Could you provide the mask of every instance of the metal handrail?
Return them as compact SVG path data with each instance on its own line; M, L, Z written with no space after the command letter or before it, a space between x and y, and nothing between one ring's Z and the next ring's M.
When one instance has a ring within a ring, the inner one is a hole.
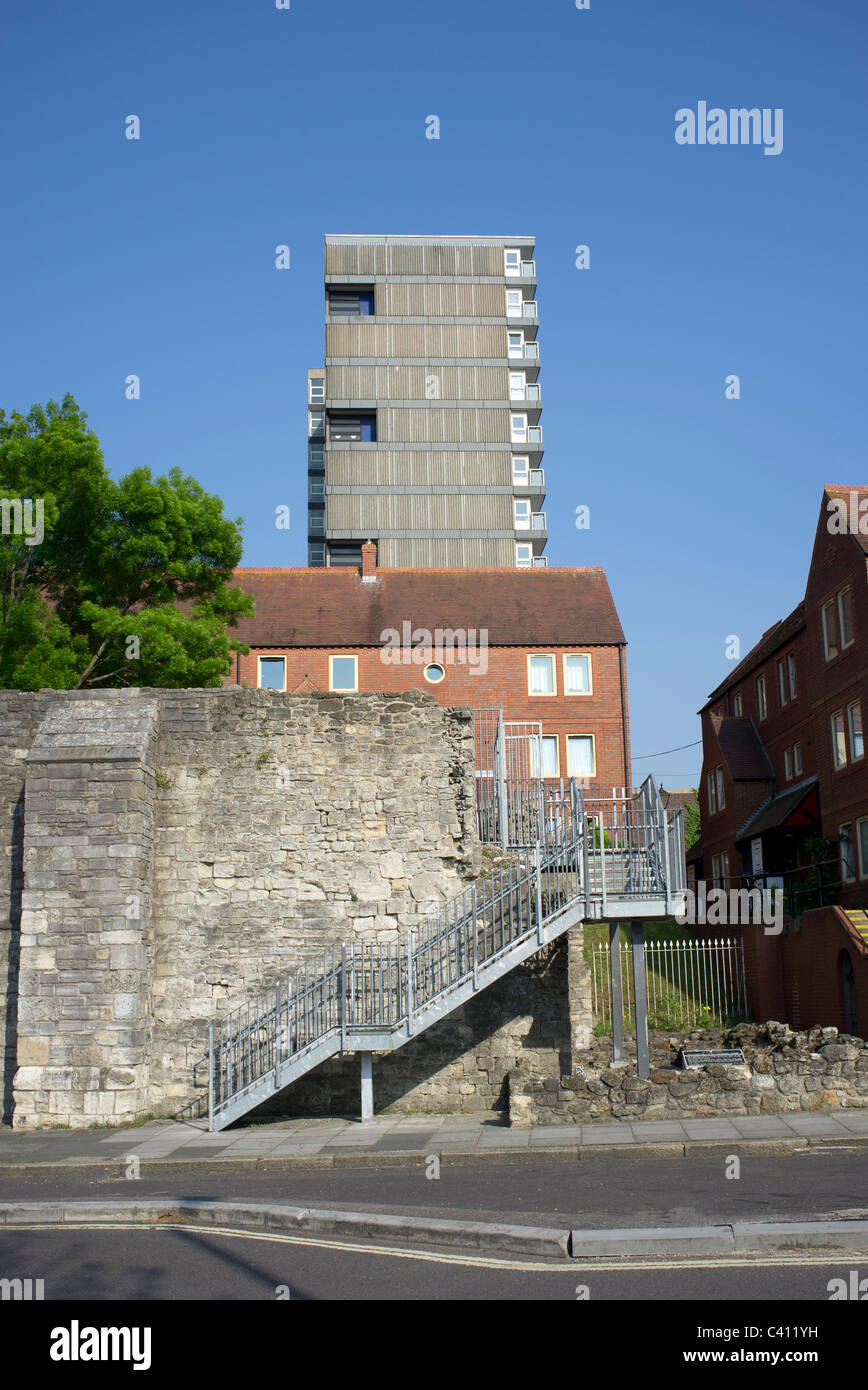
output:
M532 937L542 944L545 926L580 902L586 919L598 899L605 917L609 896L647 896L649 890L669 899L677 886L661 870L672 861L668 837L680 834L666 819L661 797L651 777L645 780L637 799L626 790L610 798L587 795L573 777L567 785L543 790L541 832L533 849L518 851L481 892L477 883L465 889L407 932L405 942L334 942L317 961L310 961L228 1014L211 1028L209 1040L209 1111L212 1122L232 1102L271 1078L271 1091L279 1089L290 1065L309 1058L310 1066L348 1045L349 1033L411 1036L433 1020L425 1017L471 981L475 989L490 983L495 966Z

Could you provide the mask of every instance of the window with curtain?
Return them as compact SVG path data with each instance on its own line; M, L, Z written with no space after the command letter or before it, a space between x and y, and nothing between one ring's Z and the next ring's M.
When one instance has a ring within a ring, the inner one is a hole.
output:
M594 737L590 735L572 735L567 737L568 767L568 775L572 777L591 778L595 776L595 760Z
M591 692L591 660L589 655L576 654L564 656L565 688L565 694L586 694Z
M529 694L555 694L554 655L532 655L529 659Z

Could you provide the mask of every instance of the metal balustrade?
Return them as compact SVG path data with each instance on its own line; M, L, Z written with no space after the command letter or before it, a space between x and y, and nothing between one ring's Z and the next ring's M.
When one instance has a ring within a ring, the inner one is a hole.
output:
M525 841L504 866L442 905L400 942L340 942L211 1025L209 1041L209 1128L220 1130L332 1055L349 1051L386 1051L401 1046L581 920L621 916L663 916L683 906L683 830L680 811L668 824L657 787L649 777L638 794L587 795L576 780L549 786L530 778L525 786L510 786L507 808L511 843Z

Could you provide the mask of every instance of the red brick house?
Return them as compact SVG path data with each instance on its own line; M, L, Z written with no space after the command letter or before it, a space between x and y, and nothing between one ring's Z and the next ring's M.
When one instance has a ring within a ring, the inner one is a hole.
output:
M363 546L362 567L237 569L234 580L255 599L256 615L242 620L235 632L251 651L237 660L234 683L291 691L374 692L425 689L443 706L502 707L504 719L541 724L541 773L546 778L577 776L605 789L630 785L630 751L624 635L604 572L599 568L479 569L377 569L375 545Z
M769 962L775 954L797 969L783 1003L792 1016L794 997L802 1014L825 988L827 1002L810 1005L830 1014L836 996L839 1017L822 1020L843 1025L845 1012L852 1023L855 991L864 1028L868 1023L868 942L845 915L868 902L868 783L863 732L863 712L868 694L868 487L829 485L824 491L804 597L787 617L773 625L710 696L702 711L703 764L700 791L702 838L695 872L720 887L778 886L785 891L786 911L797 921L787 929L791 937L804 925L819 933L821 924L814 910L838 902L845 911L823 919L822 931L831 930L840 958L831 963L828 942L820 954L784 941L762 947L766 993L780 999ZM849 974L848 958L858 964L857 979L833 990L828 979Z

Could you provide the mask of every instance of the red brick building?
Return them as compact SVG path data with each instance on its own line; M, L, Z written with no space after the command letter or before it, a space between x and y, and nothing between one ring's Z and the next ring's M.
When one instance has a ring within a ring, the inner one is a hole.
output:
M252 650L237 659L235 683L291 691L375 692L424 689L445 706L502 707L505 720L539 722L542 735L542 774L548 778L577 776L606 789L631 785L625 639L604 572L599 568L497 569L376 569L376 546L363 546L362 568L237 569L235 581L255 598L256 616L241 620L236 635Z
M817 949L769 943L752 947L765 962L764 987L769 997L782 998L769 962L775 955L785 976L782 952L792 977L782 1000L792 1015L795 998L801 1011L815 1007L828 1015L837 996L839 1017L812 1020L844 1024L844 1013L852 1014L853 994L863 990L862 1027L868 1026L868 978L860 986L864 941L842 911L822 921L822 932L838 943L839 959L832 963L828 941L820 948L821 921L811 910L837 901L844 909L860 907L868 900L868 770L864 751L863 716L868 690L868 487L831 485L824 490L804 597L787 617L773 625L712 694L702 710L703 765L700 792L702 839L696 874L719 887L774 885L784 889L787 912L798 920L787 932L800 931L802 914L810 912ZM847 957L858 964L856 984L833 986L828 981L848 972Z

